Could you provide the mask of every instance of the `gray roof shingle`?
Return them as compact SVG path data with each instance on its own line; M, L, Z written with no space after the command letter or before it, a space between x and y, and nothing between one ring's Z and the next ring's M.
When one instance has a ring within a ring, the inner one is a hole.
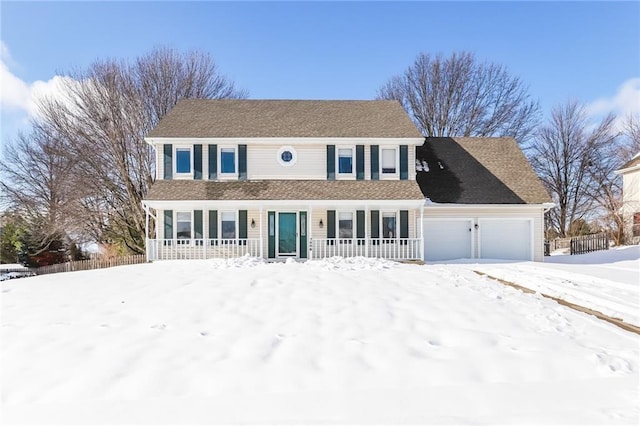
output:
M245 100L215 100L191 99L179 101L149 134L150 138L241 138L264 137L323 137L386 138L421 138L422 136L398 102L389 100Z
M408 180L396 181L331 181L309 180L275 180L253 181L233 181L225 182L182 180L157 180L152 186L144 200L251 200L255 201L284 200L423 200L424 197L415 181Z
M453 138L443 137L439 138L431 137L426 139L425 144L417 149L417 158L427 160L430 172L417 172L417 181L424 195L434 202L441 203L476 204L535 204L548 203L552 201L544 187L516 142L514 138L471 138L457 137Z

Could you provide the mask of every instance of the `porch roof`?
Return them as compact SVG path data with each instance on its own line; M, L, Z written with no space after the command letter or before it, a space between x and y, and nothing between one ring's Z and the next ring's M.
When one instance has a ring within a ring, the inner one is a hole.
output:
M241 201L246 200L256 201L287 200L424 200L424 196L416 182L412 180L377 181L367 180L340 180L334 181L312 180L272 180L250 181L232 181L226 182L183 180L157 180L152 186L144 200L150 201L229 200Z

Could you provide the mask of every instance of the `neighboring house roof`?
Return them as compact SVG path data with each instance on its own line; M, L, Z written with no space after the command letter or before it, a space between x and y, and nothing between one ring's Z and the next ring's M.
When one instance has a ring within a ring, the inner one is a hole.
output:
M416 183L412 180L390 181L331 181L309 180L281 180L217 182L211 181L176 180L157 180L152 186L145 200L260 200L425 200Z
M422 136L399 103L392 100L353 101L348 100L215 100L190 99L179 101L149 134L148 138L241 138L264 137L316 137L391 138L421 138Z
M513 138L465 138L461 137L451 138L427 138L424 145L418 148L417 158L426 159L430 172L417 174L417 181L424 195L433 202L440 203L475 204L534 204L551 203L551 199L523 153Z

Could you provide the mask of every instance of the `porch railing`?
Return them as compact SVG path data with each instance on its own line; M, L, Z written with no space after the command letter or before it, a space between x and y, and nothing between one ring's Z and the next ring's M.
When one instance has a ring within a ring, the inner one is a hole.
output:
M148 239L147 244L147 260L197 259L242 257L246 254L257 257L266 256L267 252L261 253L261 239ZM361 256L366 257L401 260L422 259L422 239L418 238L385 239L377 238L371 238L365 239L355 238L353 239L314 239L310 242L308 256L313 259L318 259L336 256L349 257Z
M401 260L418 259L422 258L421 251L422 239L418 238L385 239L381 238L356 238L354 239L313 239L311 243L311 250L310 257L316 259L336 256L349 257L362 256L367 257L393 259Z
M261 255L260 251L261 243L261 239L147 239L147 252L148 260L198 259L219 258L232 258L244 256L246 254L257 257Z

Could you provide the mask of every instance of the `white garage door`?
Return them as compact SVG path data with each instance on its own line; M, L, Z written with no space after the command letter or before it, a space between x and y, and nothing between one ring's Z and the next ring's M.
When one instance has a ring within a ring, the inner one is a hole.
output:
M479 257L487 259L524 260L532 260L531 221L519 219L479 219Z
M472 221L464 219L456 220L446 220L424 219L424 259L427 261L433 261L448 260L464 258L471 258L471 251Z

